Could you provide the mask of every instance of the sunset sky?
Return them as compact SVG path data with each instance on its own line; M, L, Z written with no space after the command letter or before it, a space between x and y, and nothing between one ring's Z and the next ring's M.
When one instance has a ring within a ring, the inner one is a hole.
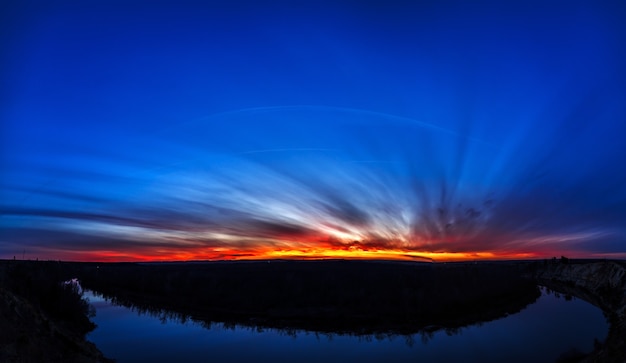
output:
M372 258L441 261L476 259L568 257L626 258L626 2L620 1L212 1L8 1L0 4L0 258L118 261L277 258Z

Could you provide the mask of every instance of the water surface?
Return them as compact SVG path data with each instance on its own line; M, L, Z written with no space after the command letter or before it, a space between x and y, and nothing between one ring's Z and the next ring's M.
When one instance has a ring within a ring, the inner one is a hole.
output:
M126 307L114 305L89 291L84 294L96 308L96 317L92 320L99 326L87 337L108 357L116 359L118 363L145 361L156 362L172 362L176 361L195 362L217 361L224 362L268 361L281 362L342 362L349 361L372 362L404 362L409 361L432 362L553 362L569 351L591 352L595 340L604 341L608 331L608 325L601 311L587 302L574 298L569 301L544 291L540 298L519 313L498 320L463 328L455 332L438 331L429 335L395 336L384 335L364 337L360 336L319 334L304 331L290 332L252 327L226 327L221 324L212 324L210 330L192 319L182 322L178 319L141 314Z

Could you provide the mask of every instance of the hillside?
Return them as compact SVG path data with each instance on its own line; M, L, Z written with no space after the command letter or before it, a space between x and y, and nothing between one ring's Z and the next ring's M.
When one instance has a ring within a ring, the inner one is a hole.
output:
M72 287L64 286L58 269L43 268L43 266L3 260L0 264L0 363L19 363L42 362L97 363L112 362L103 356L93 343L86 341L85 334L96 326L88 320L88 307Z
M605 344L597 351L585 359L585 362L612 362L621 363L626 362L626 267L622 261L601 261L582 263L564 260L559 263L547 263L537 268L535 275L539 283L559 291L573 295L585 300L601 308L609 318L610 328Z

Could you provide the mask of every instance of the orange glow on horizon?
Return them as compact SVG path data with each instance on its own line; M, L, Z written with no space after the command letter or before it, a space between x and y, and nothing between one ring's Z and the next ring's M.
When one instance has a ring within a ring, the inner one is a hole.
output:
M475 252L423 251L418 251L399 249L361 249L357 248L339 249L316 247L296 249L256 250L245 251L221 248L199 251L138 251L134 252L108 251L91 251L87 253L80 253L62 254L59 259L64 260L91 262L146 262L187 261L250 260L295 259L307 260L322 259L386 260L448 262L482 260L501 260L547 258L548 256L541 254L525 252L479 251Z
M47 249L32 252L27 256L31 259L93 262L149 262L263 260L282 259L305 260L340 259L355 260L388 260L434 262L453 262L491 260L500 260L547 259L564 255L571 258L602 258L607 256L596 256L575 251L566 251L559 249L532 249L535 245L530 246L526 249L519 248L497 249L478 249L474 251L460 251L429 248L430 244L424 242L423 247L409 246L402 240L389 240L378 243L370 241L362 242L353 239L341 240L323 235L313 235L308 238L276 239L259 240L253 239L232 246L227 243L222 243L215 246L200 246L191 243L181 244L175 240L157 247L138 244L124 248L106 250L74 251ZM507 244L501 244L502 248Z
M100 250L64 250L47 247L29 251L27 257L31 259L94 262L152 262L291 259L309 260L330 259L379 260L446 262L458 261L544 259L563 256L571 258L626 258L626 253L609 255L571 249L567 242L593 239L594 234L561 234L513 238L506 234L485 234L481 238L469 237L465 239L460 236L446 240L411 239L402 235L366 234L361 235L356 232L341 238L334 233L330 234L312 230L307 232L290 234L288 229L278 236L267 235L261 237L201 231L181 233L177 231L136 235L141 231L125 231L119 244L114 242ZM465 250L471 246L476 250ZM6 258L13 256L0 256Z

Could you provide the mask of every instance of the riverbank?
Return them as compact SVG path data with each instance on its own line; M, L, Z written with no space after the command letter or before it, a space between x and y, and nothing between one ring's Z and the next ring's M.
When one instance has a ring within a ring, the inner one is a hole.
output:
M456 327L492 320L519 311L538 297L537 283L585 300L602 309L608 317L611 326L607 339L583 362L626 362L626 265L619 261L577 261L564 259L551 261L438 264L404 263L381 261L273 261L152 264L117 263L108 264L20 261L0 261L0 362L107 362L95 346L85 340L85 334L93 328L86 303L60 287L60 282L76 277L83 281L84 286L112 298L117 302L148 311L171 310L182 315L209 321L292 329L363 334L382 332L407 334L444 329L453 332Z
M146 311L164 309L200 320L279 328L363 334L381 333L411 334L426 330L451 329L496 319L519 311L539 297L540 291L531 279L522 278L517 265L511 263L437 264L403 263L384 261L326 261L268 261L220 263L172 264L109 264L90 267L81 271L80 277L84 286L114 300L119 304L136 307Z
M11 363L27 363L31 362L108 363L113 361L105 358L95 345L85 339L85 334L96 326L89 321L88 310L80 309L83 300L70 288L62 285L63 278L60 270L39 264L17 261L0 261L0 362Z
M553 289L585 300L601 309L609 319L610 327L606 341L587 357L583 358L582 362L609 362L622 363L626 362L626 266L624 262L616 261L581 262L569 260L535 263L534 275L539 283Z
M44 362L72 362L76 363L113 362L104 357L94 344L86 340L82 337L53 320L26 300L10 292L0 288L0 361L7 363Z

